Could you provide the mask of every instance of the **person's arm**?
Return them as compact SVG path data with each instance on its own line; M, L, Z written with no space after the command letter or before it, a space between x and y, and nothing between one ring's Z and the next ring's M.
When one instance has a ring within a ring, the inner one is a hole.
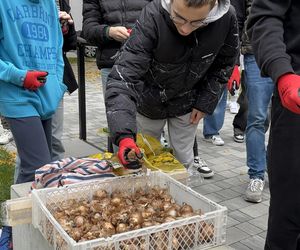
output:
M85 39L86 39L92 44L98 46L111 42L108 36L108 30L109 26L107 24L103 23L103 18L102 13L100 8L99 0L83 0L83 12L82 10L83 18L82 34Z
M108 78L105 100L108 125L110 129L111 135L114 143L118 145L120 140L124 138L130 138L135 139L136 135L136 105L139 95L143 88L143 79L150 66L150 63L152 59L152 52L156 45L156 25L152 15L148 13L147 7L142 11L141 15L132 31L130 36L122 48L119 56L113 67L112 71Z
M228 81L232 73L235 64L236 64L239 53L239 42L237 22L236 17L232 15L231 23L231 27L223 46L219 52L213 63L210 68L206 76L203 80L203 84L198 96L197 100L194 106L194 108L207 114L212 114L214 110L217 105L219 98L223 89L223 85L227 84Z
M22 87L23 86L23 82L25 78L27 71L25 70L18 69L16 66L11 63L0 59L0 80L9 83ZM0 40L4 39L3 30L3 25L1 19L0 20Z
M236 14L237 18L238 26L238 30L240 39L240 41L243 33L244 26L246 19L246 8L247 10L246 4L250 2L249 0L231 0L231 4L235 9Z
M291 4L291 0L287 0L283 1L279 0L261 0L259 1L253 1L252 7L247 26L248 33L251 40L257 63L261 70L263 76L270 76L275 83L276 83L279 77L286 73L293 73L294 71L291 65L291 57L286 52L286 46L284 42L284 36L283 38L284 30L283 25L285 16Z

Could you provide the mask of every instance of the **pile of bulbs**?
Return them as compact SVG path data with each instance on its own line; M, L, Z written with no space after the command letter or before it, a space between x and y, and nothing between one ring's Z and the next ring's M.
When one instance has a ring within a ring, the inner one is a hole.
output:
M104 237L109 237L115 234L121 233L137 229L153 226L172 221L201 214L201 211L194 211L192 207L188 204L178 205L166 189L155 186L146 191L138 188L132 195L126 192L116 191L109 194L104 190L97 190L93 195L92 200L78 200L72 199L65 202L55 209L53 215L63 228L76 242L80 242ZM205 237L213 237L213 226L207 224L204 226L210 226L206 230L210 231L210 235L206 232Z

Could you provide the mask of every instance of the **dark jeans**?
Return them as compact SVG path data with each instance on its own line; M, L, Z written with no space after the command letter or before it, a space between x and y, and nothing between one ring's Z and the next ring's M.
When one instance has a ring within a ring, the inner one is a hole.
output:
M16 183L22 183L32 181L34 180L35 170L42 166L51 162L51 119L46 120L42 120L38 117L29 117L25 118L19 118L15 119L11 118L7 118L8 123L9 122L14 139L17 147L18 155L20 159L20 168L18 177Z
M275 91L272 101L271 124L270 134L268 148L268 169L270 192L271 195L269 213L268 227L265 250L300 250L300 185L300 159L299 155L300 151L300 115L295 114L282 107L277 91Z

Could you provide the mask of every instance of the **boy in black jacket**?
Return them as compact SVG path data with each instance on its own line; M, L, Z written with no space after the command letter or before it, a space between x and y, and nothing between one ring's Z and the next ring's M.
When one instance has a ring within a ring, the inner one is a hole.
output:
M275 83L275 87L272 102L272 111L270 137L268 147L268 170L270 185L270 192L271 196L269 214L268 229L265 249L275 250L279 249L290 250L300 249L300 198L299 194L300 186L300 159L299 155L300 149L300 31L299 27L300 19L300 1L262 0L255 0L252 6L248 28L257 62L260 67L263 76L270 76Z
M234 11L230 6L230 2L226 0L154 0L144 8L129 38L124 45L108 79L106 98L107 117L109 126L114 143L119 146L118 156L121 162L129 168L139 168L138 160L141 156L140 152L135 143L137 129L145 134L149 134L159 139L164 126L167 122L171 146L178 160L188 168L193 165L193 145L198 122L207 114L212 114L218 102L222 84L226 84L231 73L238 54L238 46L237 23ZM128 151L135 151L135 157L128 159Z

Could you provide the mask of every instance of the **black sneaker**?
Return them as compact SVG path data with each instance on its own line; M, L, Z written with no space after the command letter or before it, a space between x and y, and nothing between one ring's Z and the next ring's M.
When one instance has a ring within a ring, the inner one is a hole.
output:
M234 134L233 138L235 142L239 143L243 143L245 139L245 135L243 131L238 128L234 128Z
M207 165L205 161L201 158L197 156L197 157L194 158L194 166L204 179L205 178L211 178L214 174L214 173Z

